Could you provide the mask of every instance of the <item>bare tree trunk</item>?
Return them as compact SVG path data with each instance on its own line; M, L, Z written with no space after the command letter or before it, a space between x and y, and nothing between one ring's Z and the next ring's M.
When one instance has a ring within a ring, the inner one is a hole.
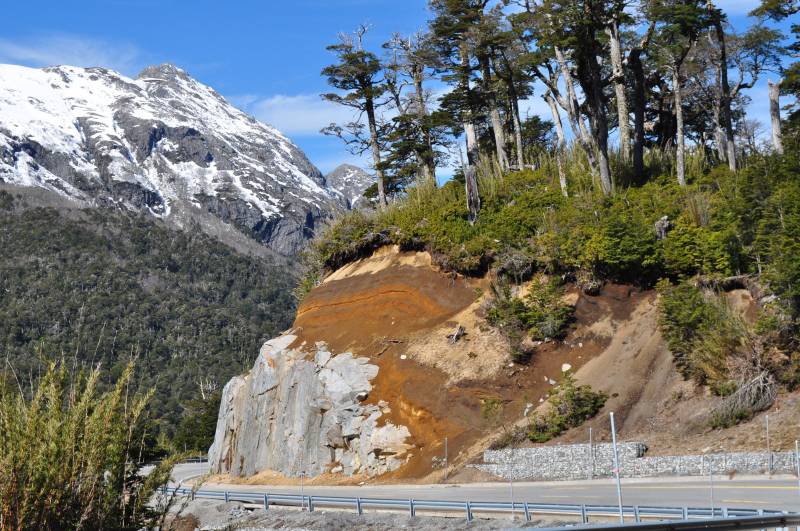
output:
M597 152L597 147L588 131L587 130L581 115L573 80L570 70L562 50L558 47L554 47L554 51L563 77L564 77L564 83L567 93L566 101L562 105L567 112L571 127L575 136L579 143L586 153L592 175L599 178L600 174Z
M465 187L468 210L468 219L470 224L474 224L477 219L481 204L478 188L477 177L477 170L476 166L478 157L477 138L474 126L471 122L466 122L464 126L467 145L467 166L464 171L465 175Z
M377 177L378 193L379 205L382 209L388 205L385 192L385 178L382 164L377 132L374 104L370 97L366 102L366 108L368 121L368 125L370 133L370 144L373 161Z
M516 151L517 164L520 170L524 169L524 156L522 134L522 128L519 107L519 99L516 88L514 84L514 76L511 63L503 51L501 50L500 54L502 58L507 75L503 76L498 74L504 81L506 85L514 129L514 136Z
M680 63L674 62L672 70L674 103L677 128L676 134L677 138L676 145L676 172L679 185L686 186L685 169L685 146L683 116L682 103L682 91L680 79Z
M721 106L720 119L725 137L726 157L731 171L736 171L737 167L736 150L734 133L733 129L731 113L731 92L728 80L728 68L726 42L722 19L718 11L714 8L713 3L709 0L707 3L708 8L712 13L712 23L715 30L719 48L719 53L718 64L719 72L720 102Z
M558 142L556 152L556 156L557 168L559 176L559 181L562 193L564 197L568 197L567 181L562 162L563 152L566 144L566 140L560 115L555 100L549 91L543 97L550 108L556 130Z
M613 183L608 153L608 124L604 104L604 97L602 92L601 67L595 55L591 54L582 59L578 66L578 73L581 87L585 95L585 109L589 122L593 144L595 148L598 166L601 190L604 195L610 195L613 190Z
M555 100L550 92L548 90L543 97L547 103L551 111L555 128L559 148L565 147L566 143L566 139L560 114L556 105Z
M426 152L423 156L423 168L425 179L429 182L436 184L435 165L431 135L428 126L424 121L427 115L423 85L423 73L421 68L415 67L414 72L415 98L418 118L422 126L423 140L427 148Z
M468 211L468 219L470 224L474 224L477 219L480 209L480 198L478 189L476 164L478 160L479 152L477 137L472 119L472 113L470 108L467 113L466 119L463 125L465 133L467 149L467 166L464 171L465 175L465 188ZM468 71L469 63L469 54L465 44L462 43L460 51L463 76L461 81L467 97L467 102L471 101L470 96L471 91Z
M768 85L770 105L770 109L772 136L773 147L776 153L783 154L782 137L780 115L780 106L779 102L780 94L780 82L776 84L771 81L768 81Z
M721 125L721 103L719 97L715 96L713 105L714 105L712 112L712 123L714 131L714 138L717 155L720 161L725 162L727 161L727 136Z
M609 37L610 49L610 55L612 66L612 79L614 87L617 107L619 134L620 155L623 162L626 163L630 160L630 140L629 113L627 99L625 92L625 76L623 68L623 58L621 46L621 39L619 31L619 24L618 20L614 19L611 26L606 29L606 32Z
M712 123L714 131L714 139L718 159L723 162L727 162L728 138L722 126L721 116L722 114L722 97L721 74L721 66L717 64L715 70L715 88L713 100L712 119ZM713 45L713 38L709 33L709 43Z
M644 178L644 158L645 124L646 102L644 69L641 60L641 55L648 46L655 28L655 21L652 20L637 46L633 47L629 53L626 62L633 72L634 90L633 106L634 122L633 165L634 174L639 180Z
M492 127L498 161L502 170L507 172L509 164L505 150L505 136L494 90L491 85L491 75L488 56L482 54L479 58L481 70L483 89L489 109L489 114Z
M523 147L522 130L518 101L514 99L517 95L513 95L511 101L511 107L513 119L515 143L517 155L517 163L520 170L524 169L525 164Z
M633 160L633 169L635 176L639 179L643 179L644 169L645 115L646 107L645 83L643 66L641 62L641 49L637 49L631 51L629 58L629 64L633 72L634 82L634 97L633 101L634 109L634 125Z

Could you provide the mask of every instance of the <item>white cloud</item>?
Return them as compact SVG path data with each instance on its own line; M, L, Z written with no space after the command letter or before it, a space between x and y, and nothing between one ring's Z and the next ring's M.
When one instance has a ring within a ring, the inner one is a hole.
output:
M136 47L126 44L118 44L76 35L59 34L41 36L22 41L12 41L0 38L0 62L19 64L36 67L60 65L91 67L97 66L110 68L129 75L135 74L137 69L141 66L140 53Z
M300 94L296 95L275 95L262 99L238 100L241 103L245 103L245 109L258 119L272 125L288 136L312 136L319 135L320 130L332 123L338 123L342 124L353 120L355 116L352 110L340 105L325 101L317 94ZM237 97L231 100L237 101Z

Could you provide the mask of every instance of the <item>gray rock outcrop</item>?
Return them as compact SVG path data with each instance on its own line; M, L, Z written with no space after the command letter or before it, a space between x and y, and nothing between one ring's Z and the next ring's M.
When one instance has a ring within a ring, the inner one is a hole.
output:
M224 387L214 442L209 451L209 461L212 472L246 477L268 469L290 477L304 475L315 476L325 472L376 475L399 468L411 448L407 441L410 436L407 427L378 421L389 409L386 403L370 404L364 403L372 389L371 380L378 374L378 367L369 363L367 358L354 357L351 353L332 354L323 343L317 344L312 355L300 349L288 348L297 338L292 335L284 335L265 343L251 371L243 376L235 377Z
M370 203L369 199L362 194L376 181L376 177L370 174L360 167L349 164L341 164L325 176L326 184L340 195L341 199L346 205L348 209L353 209L369 207Z

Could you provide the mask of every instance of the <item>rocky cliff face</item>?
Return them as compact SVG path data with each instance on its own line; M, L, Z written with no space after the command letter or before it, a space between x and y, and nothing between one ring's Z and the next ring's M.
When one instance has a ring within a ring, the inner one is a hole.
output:
M376 181L376 177L370 174L360 167L349 164L342 164L325 176L326 182L328 186L336 190L340 195L342 201L351 209L364 207L369 205L369 200L363 195L365 190Z
M349 475L363 473L371 476L399 468L409 447L406 441L410 434L406 427L378 421L389 411L387 403L364 404L372 388L370 381L378 374L378 367L362 357L353 357L352 353L332 354L323 343L317 343L312 355L301 348L288 348L298 337L285 335L265 343L251 371L246 376L233 378L224 388L214 443L208 453L212 472L247 477L263 470L275 471L290 477L297 477L302 473L315 476L327 471Z
M89 205L129 207L169 219L171 213L188 207L208 212L281 253L294 254L319 224L335 208L347 208L352 191L349 186L342 191L327 185L324 177L297 147L275 129L234 108L219 95L178 68L168 64L146 68L134 80L104 68L79 68L66 66L38 69L0 64L0 182L45 188Z

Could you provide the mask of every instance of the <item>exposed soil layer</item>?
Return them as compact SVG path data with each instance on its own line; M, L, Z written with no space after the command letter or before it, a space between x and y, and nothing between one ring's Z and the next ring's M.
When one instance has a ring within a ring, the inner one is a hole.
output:
M765 414L770 416L772 450L791 450L800 428L800 392L782 393L769 411L758 414L750 421L725 429L710 429L708 420L711 411L721 400L704 387L683 379L675 367L672 355L666 347L657 324L656 294L650 294L634 308L628 319L599 333L613 335L607 349L581 368L576 375L580 383L590 383L594 389L605 391L610 397L600 414L580 427L569 431L550 444L587 442L590 426L595 441L610 441L609 411L615 412L618 435L623 440L643 442L649 446L648 455L675 455L710 452L766 450ZM757 317L757 305L746 289L736 289L725 294L731 309L752 324Z
M443 475L438 460L444 456L444 442L447 437L449 464L456 467L473 457L476 443L522 416L523 412L538 404L561 376L563 363L577 369L606 349L617 323L627 321L642 301L652 300L654 294L640 292L627 286L608 285L597 298L572 291L576 319L568 342L551 341L540 345L528 364L511 364L504 339L494 335L500 348L492 349L486 338L491 332L479 314L477 301L482 295L485 282L440 273L432 268L424 253L404 253L388 250L353 264L311 291L299 309L294 326L298 338L296 345L324 341L336 352L351 351L356 355L369 357L380 369L368 400L374 404L384 399L392 409L383 419L409 427L415 446L407 463L399 470L382 478L386 481L425 477L432 482ZM446 337L459 323L466 328L466 334L455 344L447 347ZM436 344L435 356L424 351L426 343ZM481 371L464 370L465 364L476 364ZM494 414L487 414L487 404L495 405ZM492 363L484 363L484 354Z

